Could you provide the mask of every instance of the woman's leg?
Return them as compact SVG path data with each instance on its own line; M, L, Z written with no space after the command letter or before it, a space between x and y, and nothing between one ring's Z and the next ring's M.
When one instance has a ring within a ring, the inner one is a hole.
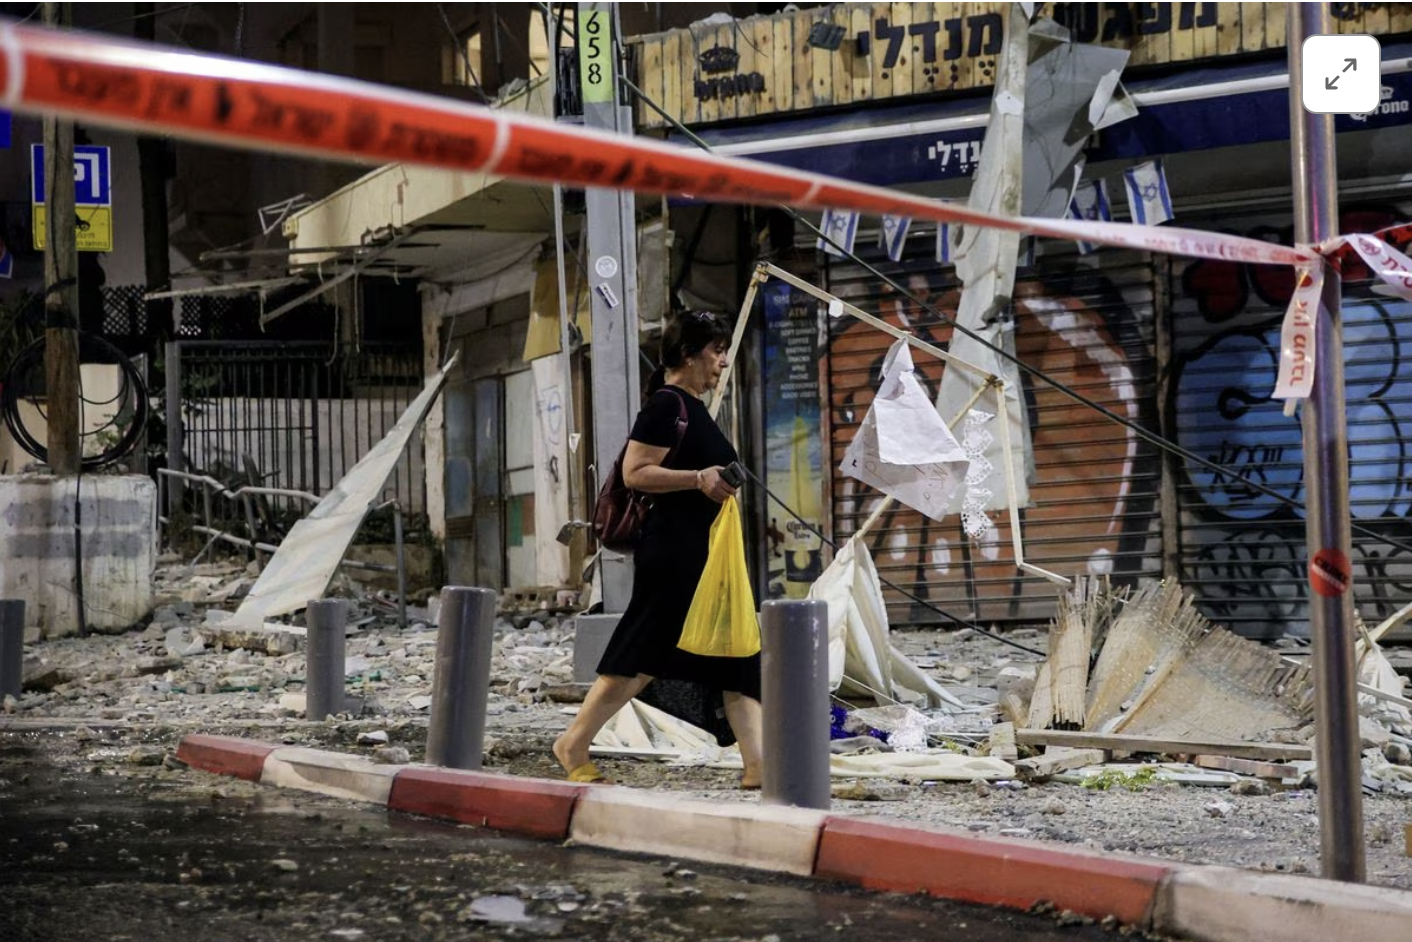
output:
M737 739L743 762L742 786L759 787L761 783L762 769L762 715L760 701L733 691L724 691L723 696L727 719Z
M557 738L552 748L555 756L567 772L588 762L591 742L602 727L652 680L651 676L640 674L633 677L599 675L591 687L582 706L567 730Z

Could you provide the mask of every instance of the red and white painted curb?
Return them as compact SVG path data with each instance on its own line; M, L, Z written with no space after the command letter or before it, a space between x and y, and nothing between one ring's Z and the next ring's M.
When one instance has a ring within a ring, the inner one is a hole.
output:
M415 765L382 765L358 756L198 733L182 738L177 758L199 770L385 806L388 810L437 817L537 838L574 841L578 844L818 877L888 892L915 893L1024 910L1041 902L1099 919L1109 915L1148 931L1203 942L1318 942L1355 938L1362 942L1407 942L1412 921L1412 892L1097 852L1069 846L991 837L877 817L844 816L793 807L681 799L659 791L561 782Z

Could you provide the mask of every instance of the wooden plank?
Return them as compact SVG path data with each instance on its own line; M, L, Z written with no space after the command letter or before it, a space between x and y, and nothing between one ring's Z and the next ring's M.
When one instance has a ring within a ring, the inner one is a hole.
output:
M689 59L689 67L693 78L706 82L716 76L705 71L701 64L701 55L716 44L716 27L693 27L688 30L690 42L684 42L681 52L683 59ZM698 100L697 105L700 123L709 124L718 122L721 112L720 96L709 95ZM684 93L695 98L692 86L684 83Z
M665 78L662 67L662 42L659 38L642 42L640 49L640 70L636 80L646 97L659 105L663 103ZM640 101L636 103L639 126L649 128L661 127L665 122L651 107Z
M754 34L753 20L737 20L734 25L734 47L740 56L735 74L748 77L752 72L760 71L758 46ZM735 116L738 120L756 116L758 112L759 94L744 88L734 98Z
M1356 12L1346 19L1333 15L1332 20L1335 32L1339 34L1363 33L1363 16ZM1357 4L1354 8L1365 6L1364 4Z
M807 18L798 14L789 17L791 52L791 59L793 63L793 85L794 111L807 110L814 107L813 65L812 56L807 45L808 25Z
M1313 756L1310 746L1256 742L1228 742L1155 739L1143 736L1031 729L1016 729L1016 743L1023 745L1048 745L1176 755L1217 755L1260 760L1289 761L1311 760Z
M856 102L868 101L875 97L871 74L871 63L876 52L871 34L872 26L869 7L864 4L848 4L843 8L848 12L849 31L845 41L848 48L846 57L848 65L851 87L851 101ZM866 35L870 55L866 57L857 55L857 40L860 35Z
M756 69L764 79L764 91L754 96L753 110L756 115L766 115L774 113L777 109L776 92L777 85L775 76L776 60L782 55L787 55L787 51L781 52L776 49L774 25L770 17L758 17L750 20L752 39L756 47Z
M809 40L810 31L817 20L813 17L797 17L795 37L801 54L806 55L810 63L811 89L814 107L826 107L837 103L833 72L835 53L828 50L815 47Z
M838 5L830 8L828 23L843 29L843 38L838 49L829 53L830 78L835 104L841 105L853 103L852 60L854 45L850 31L851 15L846 6Z
M771 66L772 72L767 74L767 84L772 85L771 94L774 100L776 113L785 113L794 110L794 70L792 36L792 20L788 17L774 17L771 21L773 56Z
M902 31L903 37L900 54L892 70L893 90L893 97L911 96L914 91L912 62L914 58L913 49L916 40L908 31L913 21L914 3L892 3L891 7L890 22L893 29Z
M1389 8L1393 4L1362 4L1361 9L1361 23L1362 29L1357 31L1377 37L1387 35L1391 18Z
M1156 63L1188 61L1197 56L1198 34L1205 34L1208 38L1200 45L1210 53L1227 31L1219 24L1213 27L1198 28L1195 24L1199 17L1201 4L1197 3L1192 13L1192 22L1190 28L1181 28L1181 5L1174 4L1172 29L1168 32L1166 45L1155 48L1151 61ZM1221 7L1230 7L1234 10L1235 4L1220 4Z
M1043 755L1031 758L1021 759L1014 763L1019 777L1027 779L1042 778L1062 772L1103 763L1109 758L1103 749L1057 747L1048 749Z
M1390 6L1389 17L1388 34L1397 34L1412 31L1412 3L1398 3Z
M663 82L662 97L658 102L665 111L687 125L695 123L695 113L688 114L683 98L683 68L680 55L681 35L679 31L673 31L665 36L662 45L662 72Z
M1265 47L1265 29L1266 3L1244 2L1240 5L1240 14L1241 34L1240 51L1248 53L1263 51Z
M1288 4L1282 3L1268 3L1265 16L1266 40L1266 50L1284 49L1287 44L1287 12Z
M909 35L908 50L910 65L909 83L914 95L934 91L935 85L927 81L931 76L932 64L926 59L927 41L925 34ZM934 12L937 5L920 3L913 5L915 9L912 15L912 23L917 24L929 24L936 21ZM932 37L932 47L934 51L936 36L940 33L939 29Z
M1192 59L1205 59L1215 57L1218 53L1219 25L1199 27L1195 24L1198 17L1194 12L1191 28L1185 31L1192 36ZM1174 25L1174 36L1180 25L1179 20ZM1165 59L1158 61L1169 61Z
M1233 55L1239 51L1241 36L1241 27L1240 23L1241 5L1234 3L1217 3L1218 16L1217 55L1222 56Z
M1137 31L1129 46L1130 55L1126 68L1132 68L1165 61L1170 50L1171 38L1177 31L1176 4L1163 5L1173 19L1171 28L1163 33L1145 34L1140 31L1145 20L1136 20ZM1152 11L1159 9L1157 3L1135 7L1134 13L1135 17L1144 9Z
M1228 771L1263 778L1285 779L1298 777L1299 772L1293 765L1260 761L1227 756L1213 756L1199 755L1194 757L1193 762L1197 767Z
M980 58L967 55L970 48L970 33L968 20L979 12L978 4L971 3L947 4L951 9L942 21L942 32L948 35L948 45L957 53L957 57L949 61L946 77L955 81L950 87L960 90L966 90L993 85L993 74L986 80L979 67ZM959 30L955 35L960 37L953 46L950 41L953 37L946 26L949 19L958 22ZM954 72L949 68L954 66Z
M733 22L715 27L709 34L709 48L719 48L738 52L738 36ZM732 92L723 94L718 91L715 99L716 107L716 120L721 121L735 120L737 113L737 98ZM737 74L737 70L733 68L717 74L713 77L723 80L730 80Z
M869 69L874 100L883 100L892 97L893 83L890 70L884 69L883 64L885 60L888 44L886 37L880 38L875 27L879 18L890 23L891 11L891 3L875 3L868 6L871 37L871 52L869 58Z

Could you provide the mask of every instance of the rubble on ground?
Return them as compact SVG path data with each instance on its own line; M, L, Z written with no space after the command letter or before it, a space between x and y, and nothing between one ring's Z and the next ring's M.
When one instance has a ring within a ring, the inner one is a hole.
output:
M971 829L1291 872L1317 867L1316 771L1310 756L1313 725L1303 719L1234 755L1184 755L1132 745L1150 732L1030 729L1034 693L1050 658L998 643L980 630L891 632L891 643L967 709L931 707L924 693L897 705L853 701L840 708L832 747L836 804L886 802L885 813ZM395 601L340 579L333 590L349 599L345 661L348 710L317 724L304 719L304 631L298 615L255 635L232 633L221 617L254 579L244 560L187 565L167 557L158 570L158 606L148 626L123 634L46 640L27 646L23 695L4 701L5 721L76 725L84 731L102 726L236 732L256 738L315 744L330 740L319 731L344 730L334 743L382 762L421 761L429 716L436 647L435 605L409 605L404 627ZM486 766L541 777L558 773L547 748L586 689L572 679L572 623L567 612L503 611L496 620L486 739ZM1412 734L1395 702L1369 696L1361 703L1365 784L1371 851L1398 860L1412 781ZM717 799L743 800L717 757L674 755L665 762L638 762L651 750L609 752L615 780ZM1045 630L1007 629L1006 640L1037 651L1050 648ZM1369 869L1374 881L1412 886L1412 867ZM1289 638L1252 657L1307 655L1307 642ZM1387 649L1385 671L1400 684L1410 659L1403 649ZM1182 836L1197 827L1227 828L1235 843ZM1065 736L1108 736L1105 749L1063 740ZM1301 668L1290 670L1280 691L1298 693ZM1123 714L1143 697L1130 692L1114 695ZM1155 673L1143 671L1140 685L1150 685Z

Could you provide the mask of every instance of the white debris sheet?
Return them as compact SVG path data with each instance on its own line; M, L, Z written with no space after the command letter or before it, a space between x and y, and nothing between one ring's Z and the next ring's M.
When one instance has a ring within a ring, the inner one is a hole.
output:
M825 601L828 605L829 663L829 687L845 696L856 695L878 698L880 702L924 697L929 706L966 709L965 705L899 652L889 641L889 626L879 578L863 539L855 535L838 551L830 564L811 587L808 598Z
M619 756L664 760L673 764L740 769L742 765L738 747L720 748L708 733L634 699L607 724L592 741L591 754L598 756ZM835 778L893 778L917 781L983 781L1013 779L1016 773L1014 766L999 759L966 755L948 751L929 752L883 752L830 756L831 776Z
M228 627L256 628L272 617L302 610L310 600L321 599L367 513L378 498L407 445L446 380L447 372L456 361L454 355L436 375L429 378L424 388L385 437L374 446L305 517L294 524L231 619L223 624Z
M900 339L892 346L884 362L882 380L875 399L846 451L839 470L936 520L943 520L971 462L915 376L914 365L907 342Z

